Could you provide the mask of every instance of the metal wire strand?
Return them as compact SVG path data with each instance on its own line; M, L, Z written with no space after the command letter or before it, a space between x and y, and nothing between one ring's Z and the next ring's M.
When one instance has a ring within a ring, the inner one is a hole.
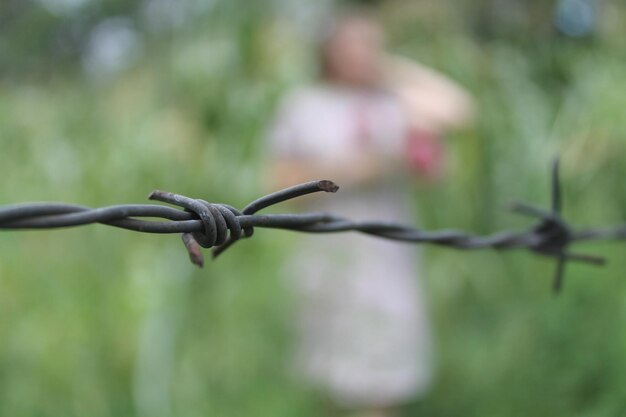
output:
M526 249L538 254L555 258L557 265L553 288L557 293L562 287L565 266L568 260L600 265L606 261L600 257L569 252L569 247L573 242L607 239L626 239L626 225L597 229L573 230L561 216L561 195L557 159L555 159L551 171L551 211L520 202L511 205L513 211L536 219L536 223L524 231L504 231L482 236L456 230L425 231L408 225L377 221L355 221L328 213L282 214L256 214L264 208L308 194L319 192L336 192L339 186L328 180L314 181L294 186L262 197L250 203L240 211L226 204L217 204L155 189L148 198L172 205L179 208L153 204L133 204L94 208L79 205L56 203L27 203L0 207L0 230L25 230L63 228L98 223L139 232L164 234L179 233L193 263L202 267L204 260L201 248L212 248L214 258L241 239L252 236L256 227L282 229L306 233L333 233L355 231L371 236L403 242L429 244L467 250L490 248L499 250Z

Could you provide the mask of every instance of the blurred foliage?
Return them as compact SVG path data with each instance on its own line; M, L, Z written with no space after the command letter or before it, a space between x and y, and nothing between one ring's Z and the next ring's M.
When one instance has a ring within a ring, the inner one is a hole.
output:
M309 80L316 70L299 21L289 14L307 2L168 1L5 0L0 6L0 204L38 200L68 201L95 206L144 200L150 190L158 188L240 206L263 193L263 131L279 95L292 85ZM262 231L201 271L190 266L178 237L142 235L96 226L71 230L0 234L0 416L88 416L315 416L325 407L323 396L294 384L289 369L291 299L277 273L294 240L306 238L276 231ZM436 187L416 187L415 195L421 205L420 222L427 228L455 227L484 232L528 224L500 208L517 197L543 205L548 201L548 162L555 153L562 155L566 214L576 225L621 223L625 216L626 104L625 7L617 1L604 1L594 33L584 38L566 38L551 27L552 2L492 1L397 1L375 2L388 29L392 49L451 75L474 94L480 110L475 126L450 138L449 177ZM524 253L464 252L430 248L426 250L427 287L438 352L438 378L431 394L407 409L408 415L458 416L617 416L626 413L626 339L619 330L626 326L626 261L622 245L606 243L584 249L606 255L611 263L603 269L574 265L568 267L564 293L556 299L549 291L553 263ZM95 74L84 64L94 28L107 19L123 17L138 40L125 67Z

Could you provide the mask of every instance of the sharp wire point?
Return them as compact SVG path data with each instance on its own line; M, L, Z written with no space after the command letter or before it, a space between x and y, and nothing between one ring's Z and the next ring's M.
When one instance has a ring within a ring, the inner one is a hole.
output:
M562 203L560 179L559 169L560 162L558 157L555 157L552 163L552 182L551 186L552 190L552 210L554 214L559 215L561 214L562 207Z
M554 278L553 289L555 295L558 295L561 291L563 283L565 265L567 260L565 256L559 256L557 260L557 265Z

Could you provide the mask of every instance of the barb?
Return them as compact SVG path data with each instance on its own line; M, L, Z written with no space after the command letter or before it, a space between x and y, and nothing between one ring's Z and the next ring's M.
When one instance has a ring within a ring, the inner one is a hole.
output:
M230 205L213 203L158 190L152 192L148 198L178 207L149 204L133 204L94 208L77 205L57 203L29 203L0 207L0 230L23 230L65 228L97 223L139 232L164 234L181 233L183 242L193 263L201 268L205 262L200 248L213 248L213 257L217 256L240 239L252 236L256 227L283 229L307 233L332 233L354 231L377 237L404 242L436 245L468 250L490 248L498 250L515 249L527 249L537 254L555 258L557 265L553 287L556 293L562 288L565 266L568 261L576 261L596 265L604 265L606 259L596 256L569 252L570 245L575 242L608 239L626 239L626 225L600 229L574 230L561 216L561 196L558 159L554 159L551 173L551 211L520 202L515 203L510 207L513 211L537 219L536 223L525 231L505 231L483 236L455 230L424 231L407 225L376 221L357 222L328 213L282 214L255 214L261 210L276 204L308 194L319 192L336 192L339 188L332 181L324 180L305 183L270 194L253 201L240 211Z

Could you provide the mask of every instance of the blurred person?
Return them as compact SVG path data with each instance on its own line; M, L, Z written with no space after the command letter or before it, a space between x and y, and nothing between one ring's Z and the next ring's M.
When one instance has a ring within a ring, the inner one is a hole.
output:
M352 13L338 18L319 47L320 79L316 84L297 89L284 99L269 133L270 175L274 187L284 187L315 179L332 179L342 187L337 195L317 195L307 201L307 211L327 211L358 220L386 220L412 224L415 211L409 186L416 176L434 181L441 173L443 156L441 137L446 129L463 125L471 115L471 100L463 90L444 77L407 59L384 54L382 29L370 16L362 13ZM287 269L287 275L298 297L297 328L299 343L296 361L299 372L307 381L327 394L337 408L364 416L392 416L399 406L423 396L431 385L432 375L431 339L420 282L417 251L414 246L375 238L345 234L341 235L308 236L303 239Z

